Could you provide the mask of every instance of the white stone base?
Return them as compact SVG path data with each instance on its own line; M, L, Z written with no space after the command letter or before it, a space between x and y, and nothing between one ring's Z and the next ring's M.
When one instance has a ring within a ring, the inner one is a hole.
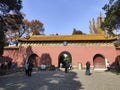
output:
M100 70L103 71L108 69L106 68L95 68L92 70Z

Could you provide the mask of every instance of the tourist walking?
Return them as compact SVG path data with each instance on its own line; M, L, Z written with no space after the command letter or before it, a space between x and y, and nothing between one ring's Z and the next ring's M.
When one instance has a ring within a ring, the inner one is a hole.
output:
M86 63L86 75L90 75L90 62L88 60Z
M33 67L33 62L30 61L28 65L28 76L31 76Z
M68 60L64 60L64 61L65 73L67 73L68 72L69 64Z
M26 60L25 65L25 74L28 75L28 67L29 65L28 60Z
M107 63L107 71L110 71L110 64L108 60Z

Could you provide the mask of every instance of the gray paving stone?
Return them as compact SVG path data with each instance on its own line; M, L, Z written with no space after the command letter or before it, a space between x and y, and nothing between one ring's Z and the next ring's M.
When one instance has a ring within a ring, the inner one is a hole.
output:
M67 73L66 73L63 71L35 71L33 72L31 77L26 76L24 73L25 72L21 72L13 74L2 76L0 76L0 90L120 90L120 75L117 75L110 72L96 71L92 71L92 75L88 76L85 75L85 71L83 70L76 70L76 69L71 71Z

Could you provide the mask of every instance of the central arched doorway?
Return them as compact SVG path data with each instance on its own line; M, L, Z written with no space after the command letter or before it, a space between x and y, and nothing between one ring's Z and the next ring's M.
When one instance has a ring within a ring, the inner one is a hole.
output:
M71 55L68 51L64 51L60 53L58 59L58 67L61 67L62 62L65 60L66 60L70 63L72 64L72 59ZM62 67L63 67L63 66L62 65Z
M100 54L97 54L93 57L93 61L94 69L105 69L106 68L105 61L105 57L104 56Z

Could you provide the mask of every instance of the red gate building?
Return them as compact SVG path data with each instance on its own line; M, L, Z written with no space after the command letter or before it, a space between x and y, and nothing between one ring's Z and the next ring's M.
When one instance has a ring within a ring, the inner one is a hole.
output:
M116 58L116 57L120 55L120 51L116 49L113 42L118 39L116 38L118 37L107 37L103 35L52 35L48 36L44 35L30 35L29 37L25 38L20 38L19 41L20 46L18 47L7 47L5 48L3 56L6 57L8 57L12 59L12 62L17 62L18 67L19 66L23 66L26 59L28 59L31 55L34 57L36 65L39 66L42 64L46 64L47 66L54 65L57 67L60 66L60 60L63 55L65 60L66 58L71 63L73 67L77 67L80 66L85 69L86 65L85 65L87 61L90 61L91 65L92 68L97 69L106 69L108 60L110 64L113 64L115 62Z

